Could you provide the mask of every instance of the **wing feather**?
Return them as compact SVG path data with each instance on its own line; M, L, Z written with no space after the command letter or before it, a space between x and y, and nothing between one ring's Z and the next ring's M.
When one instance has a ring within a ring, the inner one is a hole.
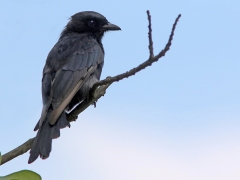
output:
M89 36L85 36L79 41L74 40L75 44L71 44L71 46L78 46L78 48L75 47L73 52L69 52L68 48L65 48L65 50L69 55L64 54L63 50L61 49L62 56L66 58L65 62L56 72L51 83L50 97L47 99L52 103L50 103L53 110L49 117L49 121L51 125L55 124L58 119L62 113L66 108L71 101L74 96L88 79L94 72L97 68L99 64L103 63L103 51L101 47L96 40ZM43 83L47 84L50 78L48 76L48 81ZM56 51L57 49L56 47L52 48ZM51 58L55 58L53 56L49 55ZM44 68L49 70L51 68ZM45 72L50 73L51 72Z

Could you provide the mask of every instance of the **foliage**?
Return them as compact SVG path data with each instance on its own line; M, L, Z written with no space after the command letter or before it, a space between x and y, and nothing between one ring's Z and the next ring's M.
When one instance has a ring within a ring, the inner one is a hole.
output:
M0 176L0 180L40 180L42 179L40 175L32 171L28 170L20 170L22 171L15 172L6 176Z

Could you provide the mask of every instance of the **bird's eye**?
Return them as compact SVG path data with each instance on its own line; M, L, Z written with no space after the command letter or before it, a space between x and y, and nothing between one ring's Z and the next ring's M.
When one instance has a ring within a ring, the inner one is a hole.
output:
M88 25L91 27L95 27L96 26L96 22L94 20L90 20L89 22L88 20Z

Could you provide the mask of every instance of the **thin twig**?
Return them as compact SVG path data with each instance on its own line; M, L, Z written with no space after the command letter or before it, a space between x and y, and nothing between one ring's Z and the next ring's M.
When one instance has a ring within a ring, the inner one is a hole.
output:
M148 21L149 23L148 27L149 31L148 33L149 43L149 49L150 57L148 58L153 58L154 56L153 48L152 33L151 20L151 16L149 10L147 10Z
M177 24L181 16L181 14L179 14L174 23L172 27L171 33L168 40L167 44L166 44L164 49L157 55L154 57L158 59L164 56L165 54L170 48L173 38L176 27Z
M1 165L11 160L16 157L25 153L30 149L33 142L34 138L32 138L28 140L24 143L11 151L7 153L2 156L2 160L0 165Z

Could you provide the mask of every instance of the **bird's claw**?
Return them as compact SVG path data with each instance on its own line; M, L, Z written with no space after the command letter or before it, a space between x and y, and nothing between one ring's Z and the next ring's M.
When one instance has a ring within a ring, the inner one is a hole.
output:
M94 108L96 108L96 104L97 100L95 101L94 101L92 105L94 105Z

